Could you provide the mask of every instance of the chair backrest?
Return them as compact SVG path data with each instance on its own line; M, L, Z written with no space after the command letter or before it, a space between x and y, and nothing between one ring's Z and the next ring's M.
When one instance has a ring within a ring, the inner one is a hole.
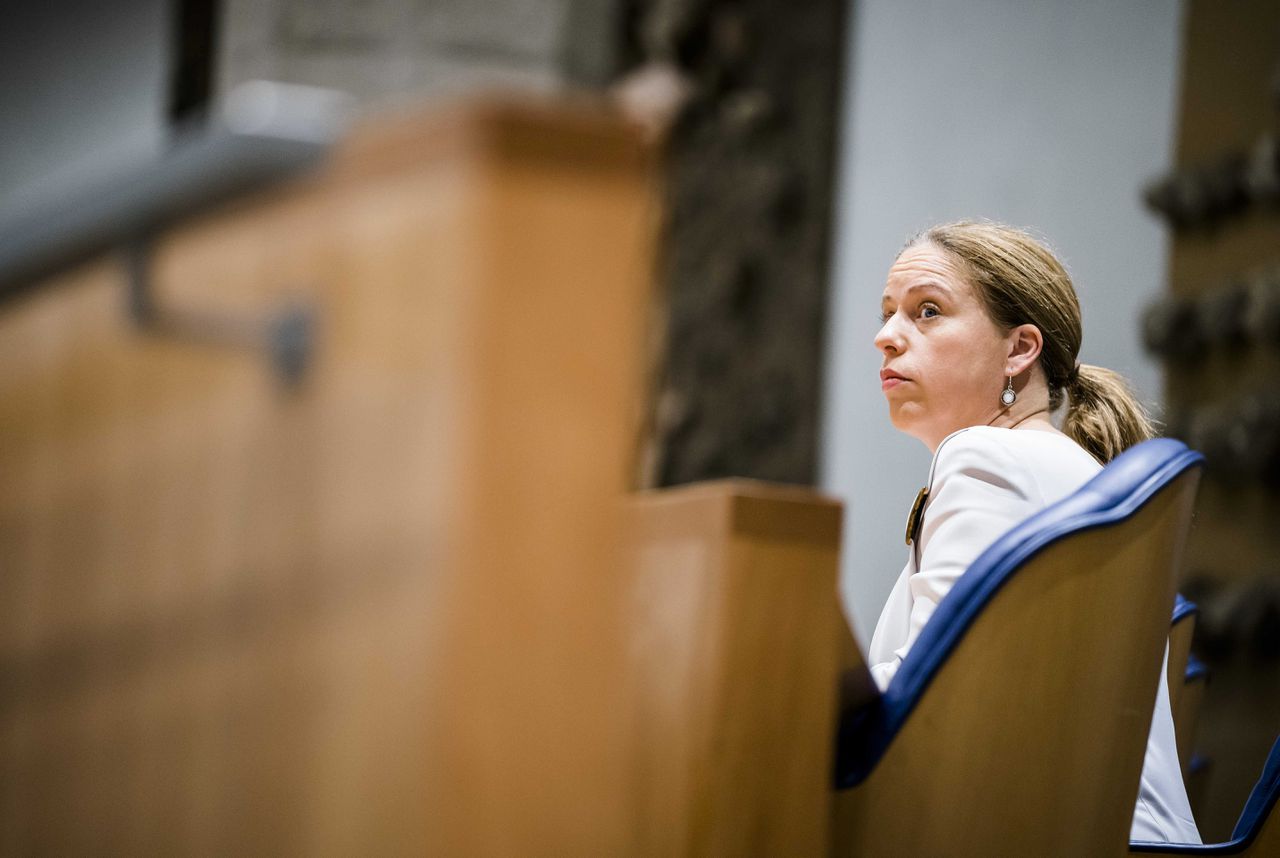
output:
M744 480L726 480L639 493L626 504L634 567L629 612L636 697L628 721L640 752L631 791L637 824L630 841L631 854L668 856L821 855L827 851L831 733L839 656L837 631L843 622L836 599L842 511L840 503L805 490Z
M1179 679L1170 681L1171 710L1174 723L1177 749L1185 781L1190 774L1192 758L1194 754L1196 732L1208 677L1208 668L1193 655L1189 655L1188 662ZM1175 685L1178 689L1176 696L1173 692Z
M1280 796L1280 737L1271 749L1260 776L1250 794L1229 841L1218 843L1194 844L1172 844L1134 841L1130 846L1130 853L1165 855L1209 855L1268 856L1280 855L1280 819L1275 818L1273 810Z
M1180 594L1176 594L1169 636L1169 650L1167 666L1167 680L1170 696L1170 707L1176 712L1179 698L1189 657L1198 611L1198 606Z
M1240 818L1232 833L1232 839L1248 846L1257 855L1280 855L1280 820L1272 819L1272 811L1280 795L1280 737L1273 745L1258 781L1251 792Z
M1122 851L1127 842L1174 595L1175 570L1179 563L1203 457L1175 441L1157 438L1126 451L1077 492L1013 528L977 558L935 612L884 694L875 704L842 717L837 752L837 786L850 787L836 794L833 839L836 854L1093 854Z

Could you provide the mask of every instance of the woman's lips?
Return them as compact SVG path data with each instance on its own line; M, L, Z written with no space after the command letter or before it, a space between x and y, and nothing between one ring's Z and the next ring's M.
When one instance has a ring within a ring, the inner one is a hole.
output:
M896 387L909 380L895 371L886 369L882 369L880 373L882 384L882 391L886 392Z

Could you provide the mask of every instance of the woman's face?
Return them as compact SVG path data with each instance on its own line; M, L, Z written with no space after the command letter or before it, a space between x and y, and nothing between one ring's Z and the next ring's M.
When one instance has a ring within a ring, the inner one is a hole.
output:
M995 325L964 275L949 254L926 242L906 248L890 269L882 299L883 324L873 343L882 354L881 381L894 427L923 441L932 451L951 432L973 425L986 425L1003 410L999 398L1006 381L1006 371L1012 345L1008 335Z

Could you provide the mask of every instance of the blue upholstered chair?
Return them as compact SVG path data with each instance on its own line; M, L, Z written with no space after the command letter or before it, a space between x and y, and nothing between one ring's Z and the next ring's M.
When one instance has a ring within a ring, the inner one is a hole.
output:
M1171 703L1179 758L1185 780L1189 775L1194 754L1199 717L1206 689L1209 672L1207 666L1193 655L1189 655L1181 681L1177 683L1178 691L1174 693L1174 683L1170 685Z
M1280 821L1275 818L1274 807L1280 794L1280 739L1276 740L1271 749L1262 772L1249 797L1229 840L1224 843L1187 845L1178 844L1133 842L1130 846L1130 853L1164 855L1221 855L1264 856L1280 856Z
M1172 618L1172 624L1176 625L1185 618L1198 614L1199 610L1198 605L1184 597L1180 592L1175 595L1175 603Z
M979 556L940 604L887 689L868 704L841 713L837 743L831 850L837 855L1119 855L1125 851L1174 598L1175 580L1203 457L1173 439L1155 439L1126 450L1077 492L1014 527Z
M1191 793L1190 777L1195 731L1207 676L1207 669L1191 653L1191 645L1199 610L1198 606L1180 594L1176 595L1170 631L1167 677L1171 710L1174 722L1180 766Z
M1178 593L1176 594L1170 629L1168 669L1167 675L1172 709L1176 713L1178 699L1189 659L1192 640L1199 610L1198 606Z

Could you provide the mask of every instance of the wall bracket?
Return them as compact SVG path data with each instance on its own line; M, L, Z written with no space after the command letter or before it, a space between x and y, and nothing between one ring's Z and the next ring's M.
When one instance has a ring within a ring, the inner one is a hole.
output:
M286 387L296 387L302 380L311 361L315 335L315 313L311 302L291 301L264 318L243 317L207 312L185 311L161 304L157 298L151 276L151 242L146 238L138 238L126 244L127 280L127 314L137 327L147 333L195 343L264 352L275 373Z

